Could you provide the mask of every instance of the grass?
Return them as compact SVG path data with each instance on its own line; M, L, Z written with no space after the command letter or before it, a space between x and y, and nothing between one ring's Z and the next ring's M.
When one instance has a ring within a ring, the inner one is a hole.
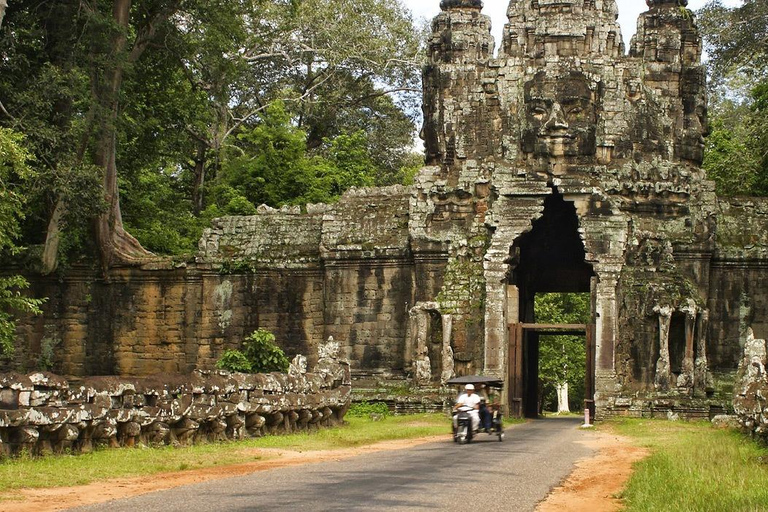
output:
M346 426L309 433L301 433L283 436L273 436L228 443L206 444L188 447L128 448L98 450L88 454L51 456L38 458L26 457L3 460L0 464L0 500L8 499L11 491L22 488L46 488L79 485L116 478L145 476L161 473L246 463L266 459L263 455L256 455L252 449L280 449L304 451L334 450L368 445L387 440L408 439L450 433L450 422L446 415L438 414L387 417L378 422L365 418L349 418Z
M619 433L632 438L651 451L651 455L636 465L635 470L622 496L627 506L626 512L653 512L664 511L687 512L749 512L768 511L768 449L739 433L715 428L708 423L691 423L656 420L622 420L609 423Z

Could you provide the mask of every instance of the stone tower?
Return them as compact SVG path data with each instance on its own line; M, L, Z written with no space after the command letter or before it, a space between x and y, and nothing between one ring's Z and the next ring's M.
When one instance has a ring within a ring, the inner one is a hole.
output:
M589 388L602 411L612 407L615 390L705 396L707 383L706 329L709 263L714 252L714 191L700 168L706 124L705 74L700 62L701 45L692 15L681 2L648 2L650 10L641 15L631 50L626 56L614 0L512 0L498 55L494 56L488 21L477 4L446 3L434 22L424 83L425 143L432 170L422 173L417 189L432 214L423 218L425 229L414 233L434 242L449 241L449 260L441 297L446 297L454 322L454 344L474 358L472 369L509 378L511 407L530 414L535 395L536 334L523 326L535 324L533 297L542 292L590 292L593 297L593 324L587 327L591 353ZM682 317L684 335L670 352L669 333L673 320ZM476 305L472 294L462 302L461 291L483 287L483 305ZM478 339L477 325L482 324L482 354L460 340ZM443 209L454 212L465 204L463 217L441 215L437 225L433 214Z

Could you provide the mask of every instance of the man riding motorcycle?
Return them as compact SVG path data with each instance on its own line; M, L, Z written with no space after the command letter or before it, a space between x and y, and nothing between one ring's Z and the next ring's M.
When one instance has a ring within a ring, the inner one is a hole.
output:
M472 422L472 427L473 431L479 430L480 422L479 412L481 399L475 392L475 388L473 384L467 384L465 387L465 392L459 396L454 407L454 411L458 411L459 408L464 407L471 408L469 412ZM457 416L454 414L454 427L457 427Z

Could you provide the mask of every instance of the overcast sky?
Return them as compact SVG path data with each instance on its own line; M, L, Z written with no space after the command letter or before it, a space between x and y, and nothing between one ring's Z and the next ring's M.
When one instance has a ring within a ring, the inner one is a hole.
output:
M628 48L630 38L636 30L636 23L638 15L647 9L645 2L641 0L617 0L619 11L619 21L626 44ZM484 0L484 7L483 12L493 18L493 33L498 47L503 26L506 22L506 10L509 4L509 0ZM440 11L439 6L441 0L401 0L405 5L411 9L416 17L431 19ZM689 0L689 8L693 10L701 8L708 0ZM742 0L725 0L723 4L733 6L740 5Z

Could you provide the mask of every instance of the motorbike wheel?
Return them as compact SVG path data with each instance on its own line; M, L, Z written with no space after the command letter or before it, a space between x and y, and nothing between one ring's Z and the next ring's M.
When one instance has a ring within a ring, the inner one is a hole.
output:
M459 443L462 444L466 444L468 441L468 429L466 425L461 425L458 429L457 434L457 438Z

